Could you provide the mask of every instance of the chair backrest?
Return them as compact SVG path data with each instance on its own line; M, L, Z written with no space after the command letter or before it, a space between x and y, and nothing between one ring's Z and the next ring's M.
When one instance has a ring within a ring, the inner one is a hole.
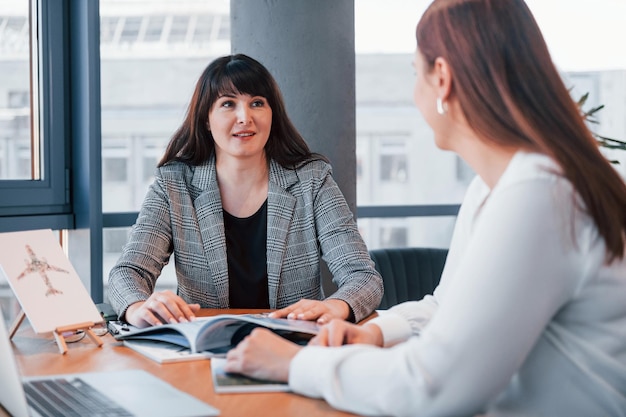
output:
M370 255L383 279L384 293L379 309L385 309L402 302L412 300L419 300L428 294L432 294L439 282L447 256L448 250L436 248L391 248L370 250Z

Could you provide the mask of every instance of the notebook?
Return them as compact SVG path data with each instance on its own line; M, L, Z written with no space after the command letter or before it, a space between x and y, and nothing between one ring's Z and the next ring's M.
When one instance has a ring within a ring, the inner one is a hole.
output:
M0 386L0 403L13 417L54 416L148 416L177 417L218 416L219 410L179 390L162 380L143 370L131 370L53 375L38 377L20 378L12 347L9 340L4 318L0 308ZM84 408L75 414L63 409L65 399L71 396L79 400L84 404ZM59 395L48 402L42 397L46 395L53 395L58 385L62 391Z

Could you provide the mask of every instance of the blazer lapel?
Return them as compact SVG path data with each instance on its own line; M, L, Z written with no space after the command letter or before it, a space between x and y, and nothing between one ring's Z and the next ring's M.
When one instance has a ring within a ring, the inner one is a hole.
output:
M214 159L205 164L196 168L192 183L198 194L193 203L196 211L203 246L210 275L208 282L213 289L219 304L217 307L223 308L229 306L229 293L227 259L225 235L221 197L217 183Z
M287 236L293 216L296 204L296 198L286 190L298 180L295 171L285 169L273 161L270 162L270 177L268 191L267 247L266 249L269 297L270 308L276 308L281 269L286 248Z

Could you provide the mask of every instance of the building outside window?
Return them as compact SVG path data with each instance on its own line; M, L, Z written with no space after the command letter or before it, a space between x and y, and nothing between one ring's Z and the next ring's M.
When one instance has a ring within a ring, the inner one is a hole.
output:
M31 92L30 79L30 43L29 0L5 0L0 6L0 63L2 78L0 82L0 145L0 180L33 179L31 167L31 121L30 96Z

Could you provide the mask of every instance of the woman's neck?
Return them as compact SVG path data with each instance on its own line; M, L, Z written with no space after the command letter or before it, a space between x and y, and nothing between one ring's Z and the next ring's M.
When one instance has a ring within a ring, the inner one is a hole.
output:
M507 147L483 140L475 136L466 139L454 150L482 179L490 189L493 189L498 182L504 172L515 154L521 149L517 147Z
M448 121L445 131L444 149L452 151L461 157L487 185L490 189L494 188L515 154L521 148L498 144L481 137L471 128L457 100L451 99L448 106Z
M239 217L248 217L256 212L267 198L268 191L269 171L267 160L266 161L265 157L256 159L243 161L238 159L217 160L216 166L218 186L219 186L223 209L234 216Z

